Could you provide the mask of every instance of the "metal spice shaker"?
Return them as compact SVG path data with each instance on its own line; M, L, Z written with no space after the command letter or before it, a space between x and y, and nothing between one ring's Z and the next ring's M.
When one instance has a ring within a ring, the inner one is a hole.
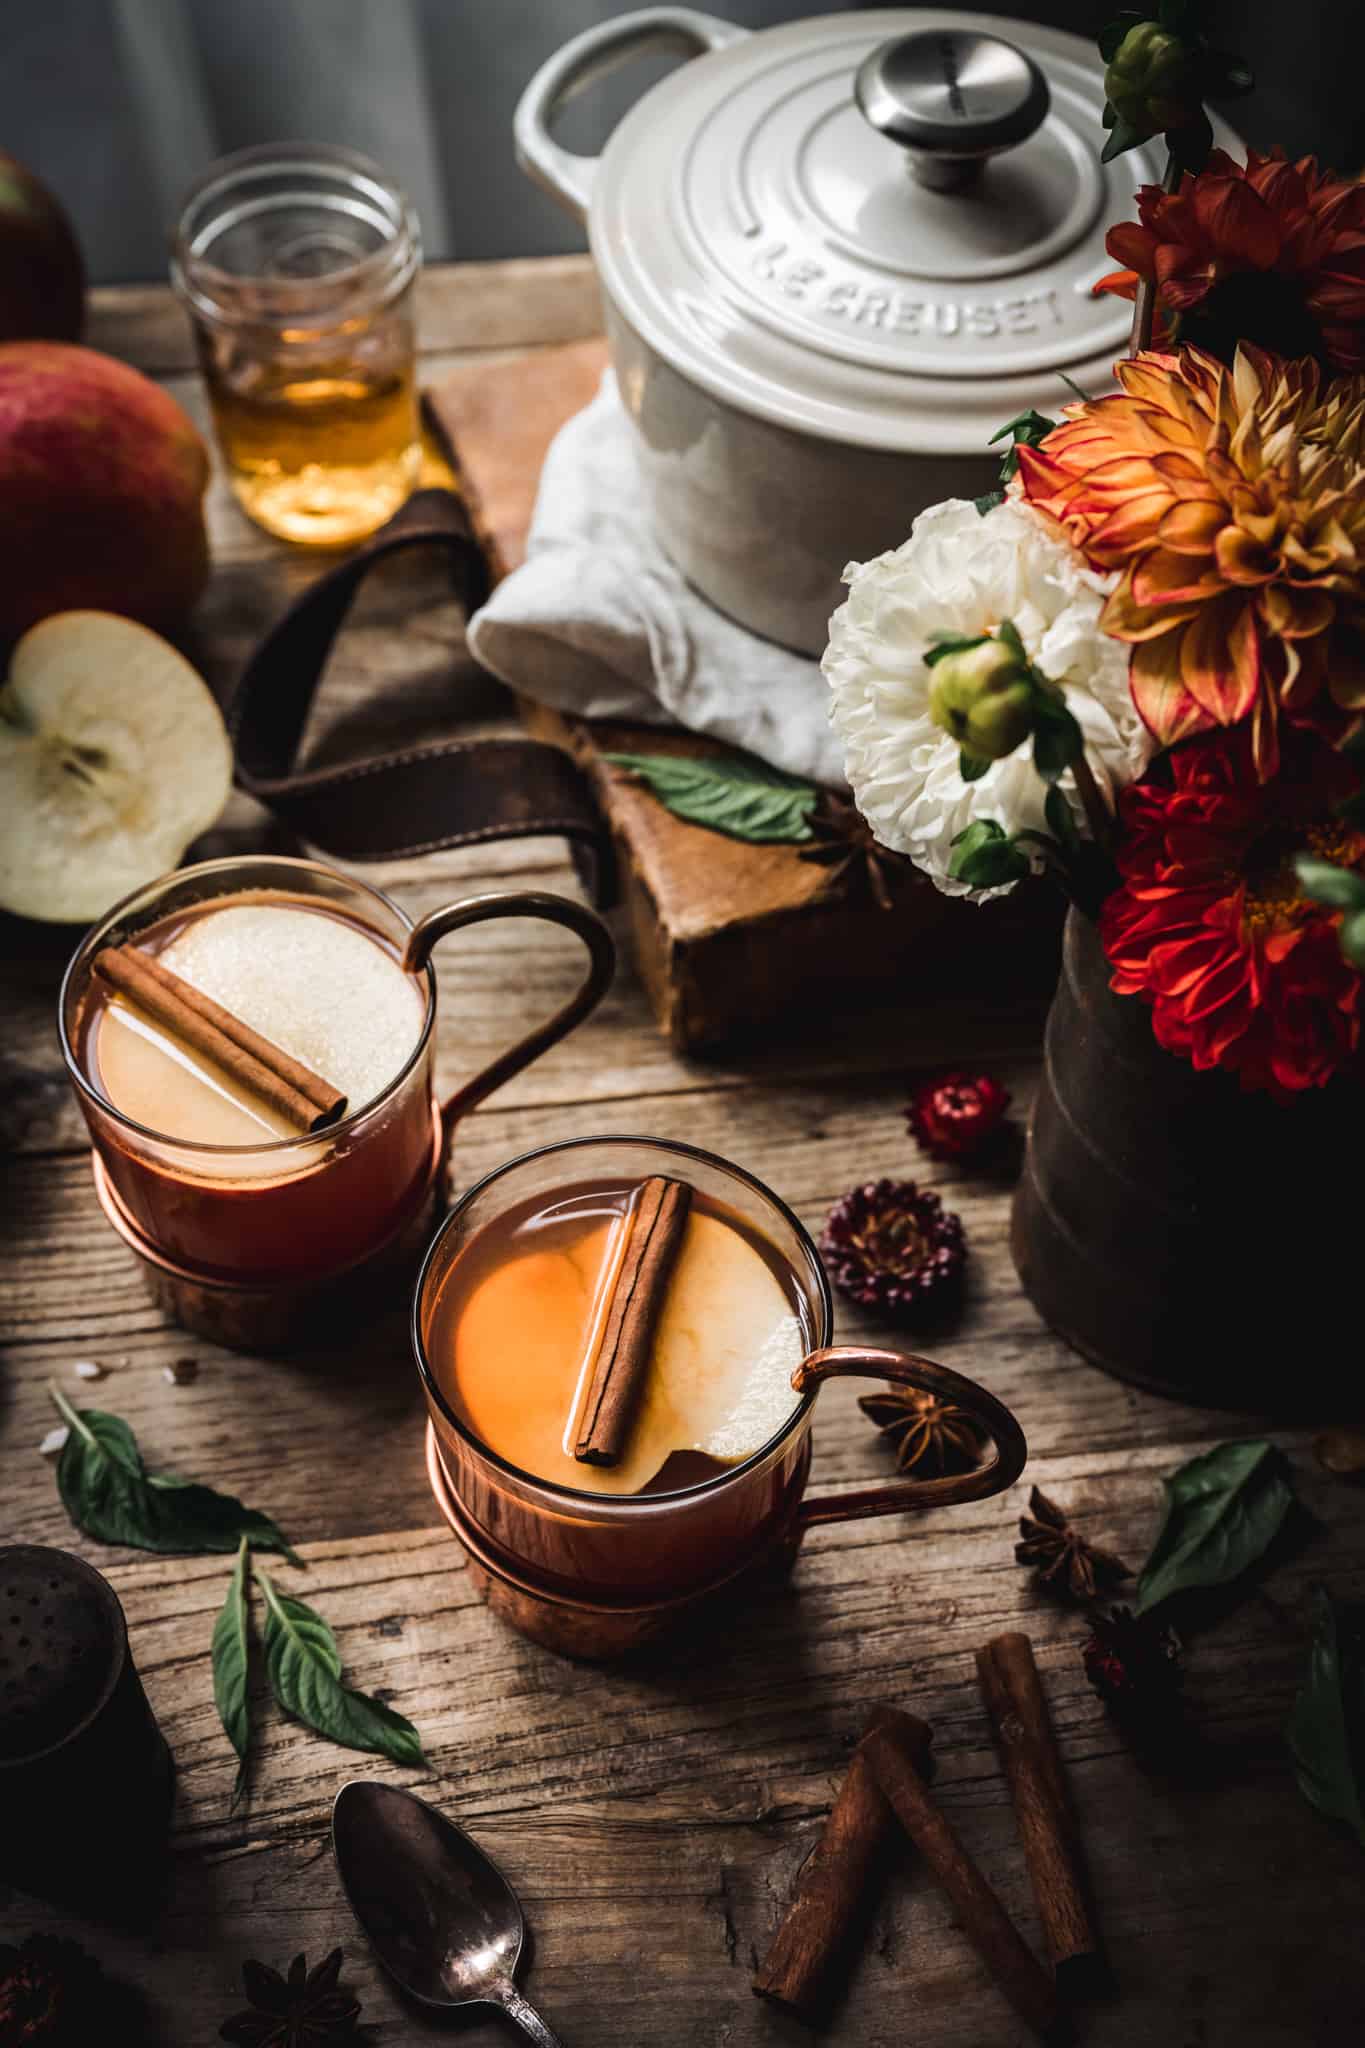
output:
M131 1655L123 1610L113 1589L93 1567L70 1553L44 1546L0 1547L0 1814L0 1881L99 1918L122 1920L144 1918L155 1904L164 1873L175 1774L171 1753L153 1716Z

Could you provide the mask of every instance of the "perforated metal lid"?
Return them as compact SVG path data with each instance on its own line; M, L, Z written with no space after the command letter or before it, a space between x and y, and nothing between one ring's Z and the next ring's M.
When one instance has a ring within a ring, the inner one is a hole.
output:
M92 1719L110 1696L126 1658L126 1631L121 1608L111 1588L93 1568L68 1553L35 1545L0 1549L0 1772L58 1747Z
M1132 215L1135 187L1159 177L1158 143L1101 166L1103 70L1093 46L1073 35L1003 18L936 9L886 9L801 21L740 39L682 66L646 96L618 128L604 156L592 198L592 247L612 299L656 350L715 395L761 417L838 440L893 450L979 454L992 431L1028 405L1052 411L1067 399L1062 370L1090 391L1105 388L1129 334L1130 307L1091 288L1113 266L1103 247L1107 227Z

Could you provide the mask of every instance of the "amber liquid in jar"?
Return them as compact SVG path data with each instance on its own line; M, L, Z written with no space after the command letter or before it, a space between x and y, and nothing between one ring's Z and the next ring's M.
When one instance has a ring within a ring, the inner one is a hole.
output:
M297 543L331 546L346 545L377 529L405 502L417 479L421 457L414 374L410 360L378 372L345 360L313 366L304 374L265 363L230 376L206 354L204 368L220 446L234 492L247 514L270 532Z

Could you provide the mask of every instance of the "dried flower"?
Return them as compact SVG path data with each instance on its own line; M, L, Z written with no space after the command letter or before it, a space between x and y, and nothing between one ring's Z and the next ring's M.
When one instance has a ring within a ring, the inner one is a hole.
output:
M929 1391L892 1384L881 1393L860 1397L859 1405L865 1415L896 1444L898 1470L907 1471L930 1466L941 1474L951 1470L969 1469L979 1463L985 1446L984 1432L969 1412Z
M913 862L880 843L852 800L826 788L806 819L812 842L802 848L799 858L831 867L830 881L864 882L881 910L894 909L897 891L914 872Z
M1122 572L1101 616L1104 631L1130 646L1130 682L1136 707L1163 748L1219 726L1250 720L1257 775L1264 781L1276 772L1279 717L1318 720L1332 733L1365 707L1365 492L1359 488L1365 453L1365 376L1327 381L1309 359L1290 363L1242 346L1231 369L1196 347L1172 355L1149 351L1115 365L1121 394L1067 405L1064 422L1039 446L1019 449L1019 474L1027 499L1057 521L1097 570Z
M74 1942L35 1933L20 1946L0 1945L0 2045L9 2048L81 2048L102 2033L100 2004L106 1988L98 1963Z
M963 1160L980 1154L998 1137L1011 1096L990 1073L955 1070L922 1084L914 1093L905 1111L908 1129L927 1153L941 1160Z
M1082 1648L1082 1661L1090 1684L1113 1717L1136 1732L1161 1733L1177 1716L1182 1678L1179 1641L1174 1632L1149 1616L1135 1616L1130 1609L1120 1606L1092 1618L1093 1632Z
M986 897L1014 885L974 886L953 874L954 841L977 820L996 820L1006 834L1047 831L1047 787L1036 770L1030 737L973 779L963 779L961 746L930 714L936 664L926 658L947 637L993 634L1012 619L1029 660L1057 684L1084 737L1087 761L1106 801L1144 769L1153 745L1128 693L1126 648L1101 630L1100 615L1113 578L1094 571L1051 523L1012 498L980 515L970 500L949 500L921 513L901 547L844 571L849 595L833 616L822 667L830 689L830 718L844 745L847 774L858 806L880 843L909 856L945 894ZM1089 829L1071 771L1057 784L1081 832Z
M910 1182L884 1179L854 1188L831 1208L819 1245L831 1281L851 1299L890 1318L907 1318L950 1304L961 1290L967 1253L965 1235L959 1216L943 1210L939 1196Z
M344 1952L338 1947L310 1972L303 1954L294 1957L287 1979L276 1970L253 1960L243 1964L243 1984L252 2008L227 2019L220 2029L220 2037L243 2048L326 2048L355 2040L360 2003L337 1985Z
M1019 1519L1020 1540L1015 1549L1016 1562L1032 1567L1042 1585L1067 1592L1080 1601L1093 1601L1100 1586L1132 1577L1131 1571L1119 1556L1094 1546L1069 1524L1066 1512L1034 1486L1030 1493L1029 1513Z

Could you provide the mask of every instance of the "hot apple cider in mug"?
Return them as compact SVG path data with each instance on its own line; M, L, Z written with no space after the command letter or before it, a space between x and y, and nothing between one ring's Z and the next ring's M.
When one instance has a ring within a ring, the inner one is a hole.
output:
M791 1376L810 1347L809 1313L790 1268L745 1220L711 1195L662 1177L634 1184L618 1179L587 1181L520 1202L478 1232L449 1268L431 1309L426 1342L434 1374L454 1410L478 1439L507 1463L540 1480L599 1494L636 1495L677 1491L716 1476L760 1450L780 1431L800 1403Z
M105 1168L130 1218L158 1250L198 1268L240 1276L334 1270L369 1253L406 1217L431 1171L433 1116L430 1081L395 1087L420 1052L425 1073L429 998L426 976L407 973L391 940L341 907L269 890L205 900L152 921L122 944L97 951L76 1019L74 1054L96 1102L116 1113L102 1120L88 1108ZM316 1100L299 1102L229 1040L201 1034L195 998L242 1036L257 1035L288 1073L299 1066L314 1085Z

